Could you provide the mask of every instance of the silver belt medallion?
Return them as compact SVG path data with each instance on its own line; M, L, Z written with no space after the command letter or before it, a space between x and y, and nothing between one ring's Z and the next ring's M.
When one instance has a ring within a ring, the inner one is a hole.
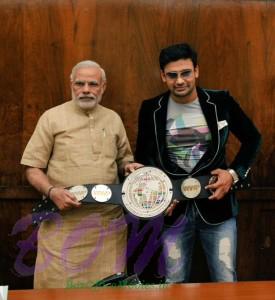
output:
M173 194L171 181L167 175L162 171L154 167L143 167L130 174L126 179L123 184L122 189L122 200L127 210L133 214L139 217L143 218L147 218L156 216L160 214L167 209L172 199Z

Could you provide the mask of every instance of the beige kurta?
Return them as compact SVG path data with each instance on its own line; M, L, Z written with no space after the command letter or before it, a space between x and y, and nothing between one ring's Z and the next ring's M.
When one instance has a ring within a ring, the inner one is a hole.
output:
M82 184L95 183L111 184L117 182L118 170L122 169L125 163L133 160L129 144L124 127L120 118L115 112L100 105L91 111L85 112L76 105L74 101L69 101L47 111L42 115L30 140L25 150L21 161L23 165L45 169L52 184L58 186L69 186ZM42 221L38 234L38 249L35 269L34 288L46 288L82 286L87 286L105 277L124 270L125 266L126 236L126 226L123 216L122 208L115 205L101 204L83 205L82 206L62 213L59 219L55 221Z

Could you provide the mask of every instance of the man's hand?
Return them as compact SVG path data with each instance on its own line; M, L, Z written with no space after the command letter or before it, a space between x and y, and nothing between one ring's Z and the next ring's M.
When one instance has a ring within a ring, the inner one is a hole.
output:
M232 186L233 182L233 180L232 176L227 170L221 169L216 169L211 172L211 175L213 175L217 177L217 181L214 183L208 185L204 188L211 190L213 194L207 199L214 200L219 200L223 198L229 191Z
M53 187L50 193L50 198L56 205L59 209L60 210L66 210L70 209L74 207L79 207L82 205L81 204L71 192L63 188L59 187Z
M135 170L140 168L144 166L145 165L139 164L141 163L131 162L133 163L129 163L124 166L124 175L126 176L135 171Z
M172 216L174 210L179 202L178 200L174 199L166 210L165 213L166 216Z

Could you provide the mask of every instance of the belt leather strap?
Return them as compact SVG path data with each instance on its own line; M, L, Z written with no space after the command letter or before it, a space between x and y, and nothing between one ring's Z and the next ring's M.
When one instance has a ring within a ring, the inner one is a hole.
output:
M85 204L96 203L100 203L122 205L131 213L139 217L148 218L161 214L170 204L173 199L183 201L193 199L199 199L208 198L212 192L204 188L209 182L211 175L172 180L161 170L153 167L144 167L132 173L126 178L123 184L89 184L67 188L72 192ZM46 219L52 218L52 214L59 211L57 207L50 199L46 198L38 202L32 211L33 223L35 225ZM157 192L163 189L163 195L168 199L163 199L161 192ZM152 185L156 186L152 192ZM201 187L197 191L197 184ZM140 203L139 199L146 199ZM189 182L186 187L184 185L187 181ZM148 189L150 194L148 197ZM135 205L141 207L134 207Z

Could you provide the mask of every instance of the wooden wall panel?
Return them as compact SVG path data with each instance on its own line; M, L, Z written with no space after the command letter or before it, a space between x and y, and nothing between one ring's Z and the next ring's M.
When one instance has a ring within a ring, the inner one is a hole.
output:
M18 163L20 155L21 137L23 129L22 117L23 97L23 78L22 74L23 66L23 54L22 50L23 36L22 28L23 22L23 14L22 5L9 5L5 1L0 10L0 38L1 42L0 51L0 66L1 74L0 87L1 91L0 102L1 106L0 111L0 145L1 149L0 154L0 186L16 186L20 181L20 168Z
M275 134L275 1L215 0L27 0L0 0L0 69L1 73L0 88L0 191L1 211L0 220L4 230L0 235L0 242L8 240L11 247L16 247L16 238L9 237L12 227L12 222L27 214L32 202L39 197L27 184L19 163L22 153L39 117L46 109L70 99L69 75L74 64L81 60L92 59L99 62L106 71L108 80L108 87L102 103L117 111L124 121L133 150L135 146L138 110L142 100L156 95L165 90L160 80L158 62L158 57L160 49L170 44L185 41L190 43L198 50L200 71L199 85L215 89L228 89L255 122L262 133L264 142L256 164L253 168L253 190L240 194L241 204L240 225L240 258L245 252L246 247L253 245L255 249L259 239L245 240L245 231L253 233L258 225L256 219L261 216L268 217L267 223L260 223L262 232L266 232L266 227L275 225L272 219L274 207L270 205L267 209L262 206L265 201L275 201L274 176L275 160L274 142ZM261 262L266 255L269 264L275 249L271 247L264 256L259 252L253 256L253 262L247 258L239 261L241 279L261 278L256 272L258 258ZM236 151L238 143L232 136L228 153L230 160ZM7 265L3 259L0 262L0 269L7 270ZM0 246L0 253L8 254L4 246ZM271 240L275 244L274 231L270 230ZM13 255L8 261L12 263Z

